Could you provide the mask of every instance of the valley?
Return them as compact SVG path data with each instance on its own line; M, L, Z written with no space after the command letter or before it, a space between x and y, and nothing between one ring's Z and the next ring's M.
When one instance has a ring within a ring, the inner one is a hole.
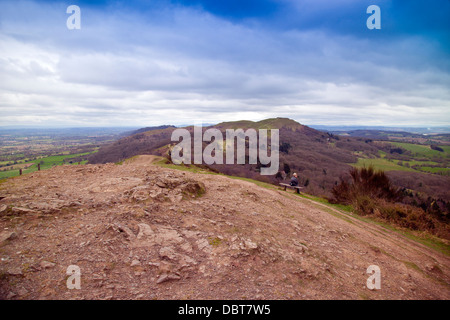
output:
M89 155L98 151L101 145L108 144L120 138L127 129L121 128L78 128L70 129L0 129L0 179L19 176L21 168L24 175L38 170L38 164L41 171L58 165L67 164L85 164Z

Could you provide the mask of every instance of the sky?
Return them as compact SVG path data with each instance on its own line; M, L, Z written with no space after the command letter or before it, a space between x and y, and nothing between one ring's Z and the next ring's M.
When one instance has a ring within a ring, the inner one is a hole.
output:
M307 125L421 126L450 126L450 0L429 1L405 0L247 0L215 1L211 0L51 1L0 0L0 126L60 127L125 126L141 127L168 124L218 123L223 121L248 120L256 121L274 117L287 117ZM381 29L368 29L366 21L372 15L366 11L371 4L380 7ZM78 5L81 11L79 29L69 29L66 23L72 14L65 12L70 5Z

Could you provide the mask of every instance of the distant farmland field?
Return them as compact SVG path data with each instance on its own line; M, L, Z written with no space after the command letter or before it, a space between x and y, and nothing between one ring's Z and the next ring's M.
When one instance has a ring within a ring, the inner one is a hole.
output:
M450 170L449 166L450 160L450 146L441 145L437 146L444 151L433 150L430 145L426 145L398 142L388 142L394 147L401 148L409 152L401 157L404 159L394 158L386 152L380 150L377 158L368 158L362 153L354 152L358 159L357 163L351 165L358 168L372 166L377 170L390 171L424 172L442 175L450 175ZM400 158L400 155L395 156Z
M11 170L0 171L0 179L8 178L12 177L19 176L19 172L20 168L28 167L25 169L23 169L23 174L31 173L38 170L38 164L40 164L41 170L45 170L57 165L70 164L70 159L89 155L95 152L90 152L74 154L62 155L49 156L37 159L33 161L28 161L12 166L13 169ZM85 161L81 161L81 165L87 162ZM78 164L78 162L75 162L71 164ZM6 167L2 169L9 168Z
M444 152L439 152L441 151L434 150L428 145L422 145L409 143L395 142L389 142L395 146L400 147L411 152L413 154L417 156L421 156L430 158L435 156L438 157L449 157L450 151L450 146L438 146L444 150Z
M402 171L416 171L413 169L409 168L396 164L397 161L390 161L386 159L382 158L366 159L368 158L358 158L358 162L352 166L357 167L357 168L373 166L374 168L378 170L389 171L397 170Z

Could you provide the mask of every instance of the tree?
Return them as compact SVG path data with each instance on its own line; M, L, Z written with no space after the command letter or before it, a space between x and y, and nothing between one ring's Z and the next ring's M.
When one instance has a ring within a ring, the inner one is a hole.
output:
M289 152L290 147L291 149L291 145L288 143L285 142L281 143L281 144L279 148L280 152L288 154Z
M307 178L304 184L305 188L306 187L308 186L310 182L308 178Z
M290 166L286 163L284 163L283 169L286 174L289 174L291 171Z

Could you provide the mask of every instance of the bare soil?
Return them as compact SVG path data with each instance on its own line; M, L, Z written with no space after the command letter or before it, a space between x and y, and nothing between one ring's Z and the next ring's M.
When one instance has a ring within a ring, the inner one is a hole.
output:
M449 257L375 224L364 222L322 205L297 196L293 191L273 190L260 187L252 183L219 175L195 173L164 168L154 165L152 156L140 156L121 164L62 166L10 179L0 184L0 299L450 299ZM369 276L366 271L370 265L378 265L381 271L381 290L369 290L365 284ZM66 270L73 264L81 269L81 289L68 289Z

